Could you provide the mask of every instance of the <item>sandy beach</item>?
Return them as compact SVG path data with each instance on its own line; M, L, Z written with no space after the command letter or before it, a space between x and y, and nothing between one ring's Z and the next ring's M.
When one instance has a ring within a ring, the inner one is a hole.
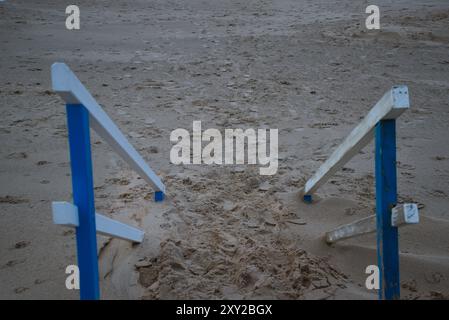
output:
M50 66L57 61L68 65L168 187L165 202L153 201L153 190L92 130L92 146L96 211L146 231L144 242L138 245L98 235L101 297L107 299L378 299L375 291L365 288L365 267L377 263L375 233L330 245L323 241L325 231L375 213L374 144L368 145L317 191L315 204L304 204L298 191L389 88L400 83L409 86L411 108L397 120L398 201L419 204L421 223L400 229L401 299L449 299L449 48L449 3L444 0L376 1L381 10L381 30L365 29L366 1L225 0L155 1L77 1L81 14L81 30L66 30L65 1L0 1L0 299L79 299L79 291L66 289L66 266L77 263L74 230L52 224L51 201L72 201L66 113L63 100L51 89ZM192 131L192 121L201 121L203 128L277 128L279 132L279 169L274 176L262 176L257 165L175 165L170 162L170 133L178 127Z

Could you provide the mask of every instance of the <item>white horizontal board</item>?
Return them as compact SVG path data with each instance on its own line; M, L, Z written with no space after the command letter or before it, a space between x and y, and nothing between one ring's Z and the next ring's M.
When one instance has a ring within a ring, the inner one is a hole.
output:
M347 239L364 234L368 234L376 231L376 215L372 215L370 216L353 222L349 224L343 225L333 230L326 233L325 235L325 239L327 243L334 243L340 240Z
M303 192L306 195L311 195L337 171L340 169L372 139L374 135L374 131L375 127L380 120L395 119L407 109L409 108L408 88L405 86L397 86L389 90L370 111L367 115L352 131L347 137L324 163L320 167L316 172L306 183Z
M368 234L376 231L376 215L372 215L345 225L340 226L333 230L326 233L325 237L326 243L334 243L340 240L348 239L357 236L364 234ZM411 224L415 224L419 223L419 214L417 204L409 203L399 204L392 209L391 220L391 226L400 227Z
M96 222L96 226L97 232L103 235L110 236L115 238L119 238L124 240L128 240L133 242L142 243L144 236L144 232L141 230L107 217L103 215L95 213Z
M115 220L97 213L95 214L96 224L96 231L100 234L139 243L143 241L144 235L145 233L141 230ZM66 202L53 202L52 205L53 220L55 224L73 227L78 227L79 223L78 208L73 204Z
M51 68L52 74L52 82L53 90L61 96L67 104L82 104L89 112L92 127L131 167L157 191L161 191L165 193L165 186L159 178L147 164L140 155L128 141L115 124L98 104L88 91L69 68L65 63L54 63Z

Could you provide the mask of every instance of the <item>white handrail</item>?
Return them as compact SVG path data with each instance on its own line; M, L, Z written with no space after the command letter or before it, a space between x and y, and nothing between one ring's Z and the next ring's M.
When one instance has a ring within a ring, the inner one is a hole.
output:
M340 169L372 139L374 135L374 128L380 120L395 119L401 115L405 110L409 108L409 103L408 90L407 86L395 86L384 95L361 122L355 127L349 135L306 183L303 191L304 195L311 195L337 171Z
M147 164L140 155L128 141L115 124L103 110L67 65L63 63L54 63L51 68L53 90L61 96L67 104L81 104L89 111L92 128L106 141L110 144L113 149L146 181L157 191L165 192L165 186L159 178Z

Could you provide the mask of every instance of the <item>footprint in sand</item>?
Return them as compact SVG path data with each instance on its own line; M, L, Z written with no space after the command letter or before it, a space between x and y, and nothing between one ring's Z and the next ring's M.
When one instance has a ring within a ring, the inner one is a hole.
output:
M30 289L26 287L17 287L19 288L15 288L14 291L16 294L20 294Z
M20 197L5 195L7 196L1 197L0 198L0 203L15 204L26 203L30 201L28 199L20 198Z
M10 154L5 158L8 159L26 159L28 157L27 153L23 152L15 152Z
M14 245L14 249L21 249L26 247L30 245L32 243L29 241L20 241L18 242Z

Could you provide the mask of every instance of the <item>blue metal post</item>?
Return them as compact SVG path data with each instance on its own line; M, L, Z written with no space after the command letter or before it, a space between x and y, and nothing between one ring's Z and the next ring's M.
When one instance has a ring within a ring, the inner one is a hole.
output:
M66 104L67 113L72 177L73 199L74 203L78 208L79 222L79 226L76 231L78 263L80 274L80 298L88 300L99 299L100 295L99 284L97 250L94 199L92 166L89 125L89 114L87 110L83 105L77 104Z
M396 151L396 146L395 119L392 120L382 120L376 125L375 148L375 165L376 187L377 245L378 264L380 272L380 282L379 299L400 299L399 262L398 237L397 227L391 227L391 212L397 201Z

